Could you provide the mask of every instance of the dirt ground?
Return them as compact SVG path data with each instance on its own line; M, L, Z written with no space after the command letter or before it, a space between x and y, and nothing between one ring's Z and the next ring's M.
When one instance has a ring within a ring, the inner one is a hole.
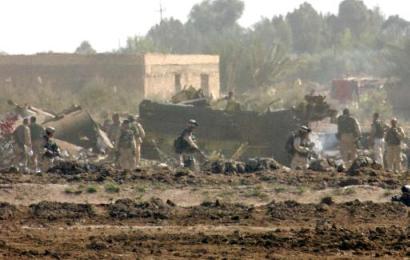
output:
M170 259L279 259L286 258L319 259L346 259L354 257L371 259L375 257L394 258L410 257L409 209L403 204L391 201L391 196L399 192L401 185L408 183L408 174L399 175L365 168L354 174L331 172L293 172L282 170L233 175L214 174L203 172L196 173L180 170L175 171L151 168L130 172L119 172L112 169L100 169L57 171L40 174L22 174L4 171L0 176L0 254L3 259Z

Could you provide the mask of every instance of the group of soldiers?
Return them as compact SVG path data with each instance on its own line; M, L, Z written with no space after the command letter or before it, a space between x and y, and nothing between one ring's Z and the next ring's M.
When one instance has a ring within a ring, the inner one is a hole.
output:
M383 123L380 117L379 113L374 113L369 139L369 144L373 151L373 158L375 162L383 167L388 171L399 173L403 171L402 166L402 145L406 137L403 129L398 124L397 118L392 118L389 126ZM342 159L346 166L351 165L354 160L358 157L358 152L359 146L362 136L360 125L357 119L353 117L348 109L344 109L342 115L337 118L337 132L336 136L339 142L339 148ZM311 132L310 128L306 126L301 126L292 140L291 145L292 147L291 152L292 156L291 169L307 169L309 166L309 161L314 145L310 140L309 136Z
M105 122L103 128L107 133L108 137L114 145L113 153L111 155L112 160L113 158L117 167L123 169L134 169L140 164L141 158L141 146L145 137L145 132L142 126L138 121L138 117L132 115L128 115L128 117L121 122L119 113L114 113L112 117L112 122Z
M46 127L45 129L37 123L37 118L33 116L24 118L21 125L16 128L13 133L13 137L15 144L15 157L13 161L14 165L19 167L22 171L27 172L31 171L40 172L49 168L56 157L60 156L60 151L58 146L55 142L53 138L55 131L54 127Z

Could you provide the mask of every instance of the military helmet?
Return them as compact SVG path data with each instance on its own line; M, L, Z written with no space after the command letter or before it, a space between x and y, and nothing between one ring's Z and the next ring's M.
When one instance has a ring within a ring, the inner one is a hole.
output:
M312 131L308 126L304 125L303 125L298 129L302 132L309 133Z
M47 127L46 128L45 130L47 134L54 134L55 132L55 128L53 127L49 127L51 126Z
M199 125L195 119L190 119L188 122L188 124L195 126L199 126Z

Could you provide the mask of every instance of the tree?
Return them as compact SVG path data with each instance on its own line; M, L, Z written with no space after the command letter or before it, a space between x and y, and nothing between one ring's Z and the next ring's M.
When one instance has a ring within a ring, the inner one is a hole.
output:
M154 44L151 39L145 37L135 36L134 37L130 37L127 39L126 46L121 48L116 52L128 54L143 53L159 51L159 50L155 48Z
M402 44L405 39L410 37L410 22L407 21L403 19L396 15L397 16L390 16L383 24L381 28L381 31L379 35L379 39L382 43L384 45L389 44L393 44L398 45Z
M339 31L343 32L348 28L355 38L359 38L362 33L364 33L369 26L370 13L363 1L359 0L345 0L340 3L338 16L339 20Z
M96 52L88 41L83 41L80 45L80 46L76 48L75 53L78 54L84 55L95 54Z
M189 42L186 36L186 31L183 23L175 19L172 18L164 20L159 24L151 28L147 34L147 38L152 42L156 49L164 50L169 53L184 53L189 52Z
M295 51L299 53L310 52L314 52L318 50L320 46L321 38L322 22L323 24L322 18L316 11L309 3L303 3L300 7L291 13L287 14L287 20L289 24L292 29L293 41L293 46Z
M195 29L202 33L206 33L210 31L221 31L227 28L234 26L242 15L244 10L244 3L239 0L207 0L195 5L192 9L189 15L188 23L192 24Z

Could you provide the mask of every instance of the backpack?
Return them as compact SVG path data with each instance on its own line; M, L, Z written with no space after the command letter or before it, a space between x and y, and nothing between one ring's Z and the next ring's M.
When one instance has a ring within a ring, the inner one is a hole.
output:
M292 133L288 138L285 144L285 150L288 154L293 155L294 155L295 151L294 145L294 141L296 136L295 133Z
M384 134L385 130L381 122L379 121L377 121L373 123L374 128L375 130L375 134L374 134L376 138L383 138L384 136Z
M387 144L394 145L400 145L401 143L401 138L399 134L398 129L394 128L391 128L387 131L386 136L386 140Z

